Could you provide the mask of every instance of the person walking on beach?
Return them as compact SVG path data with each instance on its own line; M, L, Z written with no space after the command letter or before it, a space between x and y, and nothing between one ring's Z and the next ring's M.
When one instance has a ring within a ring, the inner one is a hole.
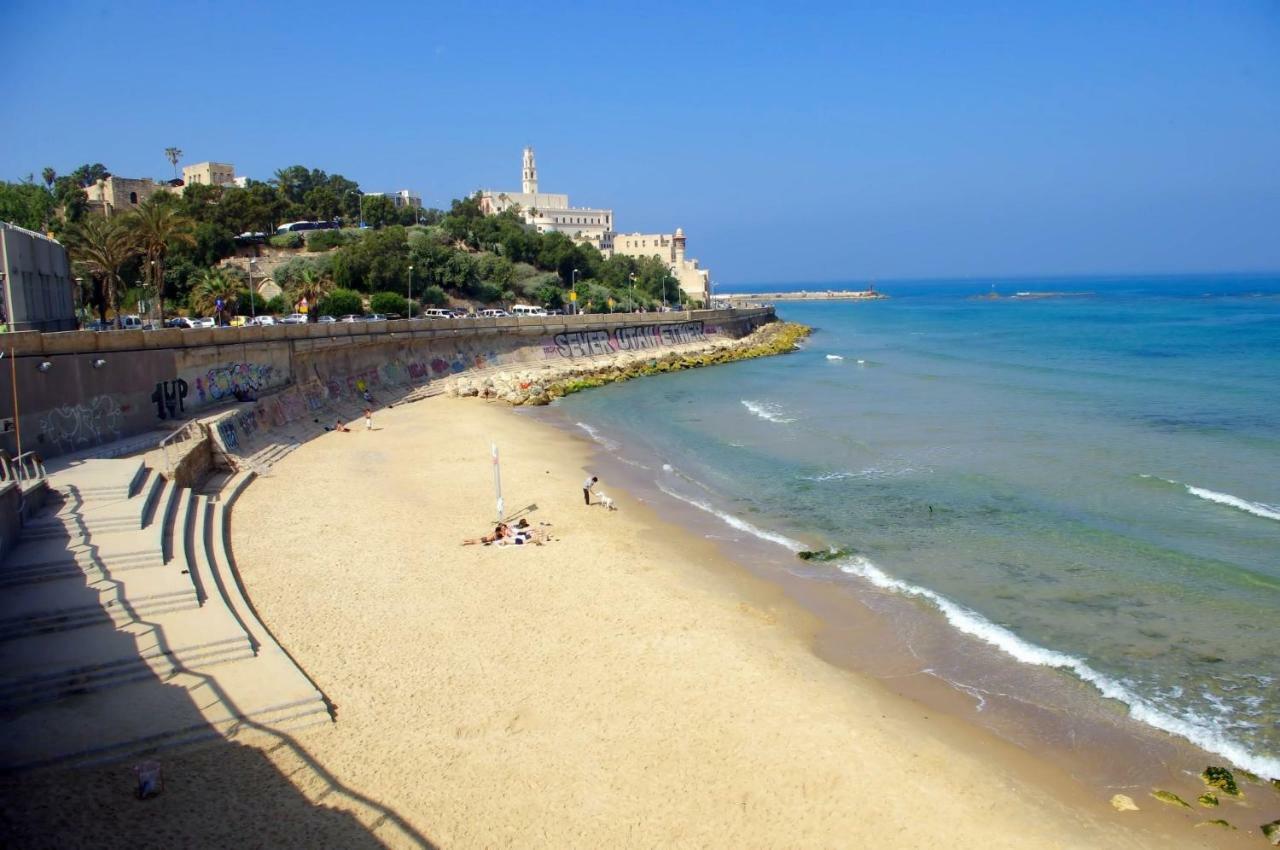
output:
M371 409L367 407L364 410L364 417L366 425L366 430L372 430L372 416Z
M585 480L583 487L584 499L584 503L589 506L591 503L591 493L594 486L598 481L597 476L592 476Z

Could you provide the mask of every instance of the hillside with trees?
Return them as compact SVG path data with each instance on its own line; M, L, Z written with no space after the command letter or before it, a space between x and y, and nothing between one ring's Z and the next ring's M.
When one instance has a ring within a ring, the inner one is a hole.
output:
M85 285L81 300L104 320L135 309L140 300L155 300L166 314L210 315L219 298L238 312L291 312L304 297L313 315L370 312L408 314L411 288L415 313L424 307L446 305L480 308L525 303L563 309L571 289L577 293L576 309L600 312L678 302L681 291L665 264L656 259L605 258L592 246L576 244L562 233L537 233L513 209L495 216L482 215L477 197L454 200L449 210L396 208L386 196L364 196L355 180L298 165L278 170L270 182L251 181L244 187L193 184L174 192L157 192L133 210L107 218L89 211L85 188L111 173L101 163L81 166L64 177L45 167L40 181L0 182L0 219L31 229L51 233L66 244ZM251 299L245 273L221 262L260 253L263 241L290 258L276 268L275 281L287 294L277 300ZM272 235L282 223L298 221L341 221L343 228Z

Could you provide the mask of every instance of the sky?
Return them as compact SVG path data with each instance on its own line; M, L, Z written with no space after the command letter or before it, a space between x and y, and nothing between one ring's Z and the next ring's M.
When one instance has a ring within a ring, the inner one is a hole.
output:
M1280 0L1193 2L1092 2L674 3L169 3L0 0L6 91L0 102L0 180L98 161L120 176L172 177L163 149L180 147L186 162L231 161L239 174L268 180L276 169L298 163L353 178L367 191L414 189L432 207L482 188L519 190L521 147L535 146L541 191L569 193L573 205L613 208L621 232L668 232L683 226L690 250L721 284L1280 270Z

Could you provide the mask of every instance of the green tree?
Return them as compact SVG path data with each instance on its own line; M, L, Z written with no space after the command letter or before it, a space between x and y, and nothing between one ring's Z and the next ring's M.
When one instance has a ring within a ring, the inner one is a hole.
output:
M108 218L92 214L66 232L66 243L72 258L92 276L101 282L104 298L99 303L100 318L105 322L108 308L118 315L118 299L122 284L122 269L139 252L133 236L123 217Z
M48 191L52 191L53 186L57 176L55 169L46 166L42 170L42 178Z
M321 314L318 307L332 289L332 283L316 270L308 268L301 272L298 279L288 291L294 305L298 306L305 300L308 307L308 316L310 321L314 322L317 316Z
M225 318L230 309L230 304L238 283L223 268L207 268L199 274L191 291L188 303L193 313L213 316L218 325L225 324ZM219 302L223 307L218 308Z
M164 152L166 158L173 166L175 180L178 176L177 165L183 155L183 151L175 147L167 147Z
M392 313L404 316L408 314L408 300L397 292L384 292L373 293L370 299L370 308L373 313Z
M265 308L265 312L273 315L277 315L292 312L288 300L282 295L277 295L266 301Z
M140 251L156 292L161 319L164 317L165 261L171 247L179 245L195 246L195 223L179 210L172 196L166 193L158 193L148 198L127 216L127 222L132 232L134 241Z
M447 303L447 299L445 291L438 285L432 284L425 287L421 294L420 301L423 305L429 305L433 307L437 307L442 306Z
M334 289L326 297L322 299L317 307L318 315L327 315L336 317L349 314L363 314L363 303L359 293L345 289Z
M44 188L29 180L18 183L0 182L0 219L30 230L37 231L43 230L52 217L54 208L54 199Z
M391 199L381 195L365 197L362 205L363 219L366 225L376 228L381 228L387 225L396 224L398 220L396 209Z

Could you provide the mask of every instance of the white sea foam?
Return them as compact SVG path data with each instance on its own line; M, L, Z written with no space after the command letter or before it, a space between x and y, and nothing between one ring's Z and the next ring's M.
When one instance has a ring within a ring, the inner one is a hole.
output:
M1254 502L1233 495L1191 485L1171 479L1158 478L1166 483L1185 488L1187 492L1204 500L1228 506L1263 518L1280 521L1280 505L1275 505L1259 502ZM1140 473L1139 477L1150 479L1155 476Z
M1250 501L1230 494L1222 493L1190 485L1183 485L1188 492L1202 499L1232 507L1263 518L1280 521L1280 506Z
M793 423L796 419L786 417L784 409L776 403L764 402L759 402L751 400L741 400L742 405L749 411L760 418L775 423L782 424Z
M866 360L864 359L859 359L856 361L857 365L866 365Z
M804 544L780 534L760 528L731 514L719 510L706 502L677 492L660 481L657 483L660 490L669 496L717 517L731 527L761 539L781 546L793 552L800 552L806 548Z
M868 467L856 472L850 471L840 471L821 474L813 476L800 476L801 480L817 482L823 482L849 479L872 480L882 480L903 477L919 473L927 474L933 471L930 467L919 468L907 466L895 469L888 469L876 467Z
M576 422L576 426L585 431L590 437L595 442L610 452L616 451L620 448L620 444L604 436L596 429L588 423L580 422Z
M1009 630L933 591L889 576L865 558L856 557L840 566L842 572L864 578L877 587L928 600L937 608L954 628L999 649L1022 663L1066 670L1092 685L1105 697L1117 700L1128 706L1130 717L1137 721L1188 740L1206 750L1226 758L1238 766L1265 777L1280 777L1280 758L1254 754L1238 743L1222 735L1215 724L1193 714L1183 717L1176 717L1158 708L1117 681L1093 669L1084 660L1068 654L1044 648L1024 640Z
M826 359L830 361L843 361L843 356L839 355L831 354L827 354Z

